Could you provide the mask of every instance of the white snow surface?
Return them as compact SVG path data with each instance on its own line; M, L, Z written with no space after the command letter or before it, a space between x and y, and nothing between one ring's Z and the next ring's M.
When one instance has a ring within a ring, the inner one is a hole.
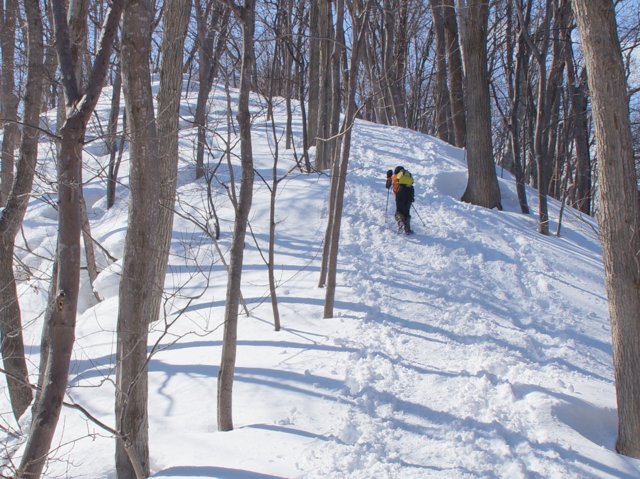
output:
M537 196L527 189L532 214L521 214L512 176L498 169L503 211L485 209L460 202L467 178L464 152L424 134L360 121L355 125L346 187L334 318L323 318L325 289L318 287L323 238L328 216L328 174L304 174L294 168L294 150L285 150L283 131L287 114L283 101L274 105L279 144L278 178L290 173L277 185L275 268L282 331L274 331L265 260L268 244L270 182L275 148L263 100L252 95L254 160L257 173L250 221L253 235L247 235L242 291L249 314L240 316L234 389L233 432L217 432L216 396L227 275L212 240L195 223L206 224L206 181L194 179L196 132L192 124L198 85L186 85L181 110L180 155L176 216L161 319L150 326L149 429L152 478L292 478L640 478L640 462L615 453L617 421L610 334L601 253L594 221L566 208L559 237L537 233ZM104 169L109 155L99 139L86 148L85 192L94 237L118 261L112 262L98 249L100 272L95 288L103 300L97 304L84 273L67 401L78 403L106 425L114 426L115 333L118 310L118 289L127 224L129 159L121 167L115 207L106 209ZM18 256L32 271L19 270L19 290L32 380L36 382L42 318L47 296L49 259L55 249L56 213L51 204L51 187L40 180L26 218ZM49 478L115 478L114 438L75 409L63 409L45 476ZM415 176L416 200L412 215L413 236L398 235L393 222L394 199L384 187L385 171L400 164ZM220 248L228 259L234 217L222 182L230 181L225 158L213 182L213 196L221 226ZM19 430L18 438L2 433L7 452L19 461L31 419L28 413L17 426L12 417L3 381L1 399L3 429ZM211 96L210 120L218 135L211 135L210 168L217 166L226 129L224 89L218 88ZM50 146L42 143L40 170L51 177L55 170ZM107 88L96 113L106 125L111 91ZM556 233L560 204L550 201L551 231ZM299 111L294 118L296 152L302 151ZM238 158L232 157L236 180L241 176Z

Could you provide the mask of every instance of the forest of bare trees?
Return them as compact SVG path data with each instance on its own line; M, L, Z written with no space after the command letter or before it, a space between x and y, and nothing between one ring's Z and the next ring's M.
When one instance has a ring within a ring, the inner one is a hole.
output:
M85 253L87 268L97 276L90 223L83 207L82 161L88 128L103 87L113 87L110 122L98 128L112 160L103 175L111 207L117 195L118 169L125 150L131 163L129 218L120 295L117 337L115 424L100 425L115 439L118 478L140 478L149 476L146 403L147 329L159 318L173 222L178 146L179 101L184 83L199 85L193 124L198 136L193 148L194 172L211 184L218 163L236 161L240 174L225 186L235 210L233 245L226 260L228 278L217 404L220 431L233 429L231 396L237 340L236 320L242 312L241 275L254 180L249 92L257 92L268 100L283 97L287 104L286 149L295 149L298 169L305 173L324 171L331 176L330 204L319 285L326 288L325 318L333 315L343 197L349 162L351 125L358 118L426 133L465 150L470 175L462 201L490 208L502 209L497 177L505 170L514 176L522 214L531 214L525 186L535 187L539 198L537 218L539 234L561 234L549 230L548 197L600 221L611 315L619 415L618 452L640 458L639 366L640 340L637 313L640 304L639 211L636 168L640 157L640 14L634 1L514 0L487 2L473 0L320 0L311 2L291 0L114 0L107 2L88 0L1 0L0 5L0 126L2 134L0 189L0 322L3 386L8 391L15 419L34 408L25 454L16 460L16 478L40 478L65 396L74 335L81 257ZM51 260L50 289L42 341L43 361L38 370L26 363L16 276L15 244L30 197L49 196L53 191L58 215L57 250ZM237 122L237 137L216 138L216 126L207 122L208 99L214 85L239 89L238 109L228 109L229 124ZM34 189L39 139L48 139L56 150L57 176L46 195ZM291 119L295 101L299 101L304 124L302 138L293 138ZM42 112L56 110L58 123L55 129L38 120ZM210 151L213 138L227 145L224 157L214 158ZM279 330L276 293L272 287L274 322ZM238 142L240 155L232 158L233 143ZM153 78L159 79L159 92L152 91ZM207 231L215 239L220 231Z

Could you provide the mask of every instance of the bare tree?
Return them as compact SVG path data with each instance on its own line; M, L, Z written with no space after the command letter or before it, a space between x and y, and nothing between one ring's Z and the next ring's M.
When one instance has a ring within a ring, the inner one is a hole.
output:
M585 54L598 153L598 216L605 271L605 283L608 295L612 332L613 356L618 409L618 436L615 449L622 454L640 459L640 347L640 323L637 318L640 307L640 257L640 214L638 202L637 176L634 164L627 86L617 31L614 3L609 1L572 0L573 9Z
M334 38L331 59L331 90L332 88L331 103L330 134L331 140L327 141L328 155L331 161L335 161L336 153L339 141L337 137L340 126L340 119L342 100L342 87L341 60L343 56L345 47L344 22L344 0L336 0L335 15L336 21Z
M331 2L328 0L318 0L318 31L319 37L317 41L319 45L318 86L318 116L316 124L317 129L315 142L316 146L316 154L315 169L322 170L329 168L331 163L330 152L330 148L328 148L327 141L330 135L330 126L331 96L340 94L340 92L331 90L331 47L332 15Z
M243 41L239 99L238 104L238 120L240 131L242 175L239 197L235 212L233 240L230 253L230 265L227 285L222 354L218 378L217 416L219 430L228 431L233 429L232 407L232 395L237 343L237 329L245 239L248 219L252 203L254 176L251 140L251 120L249 106L250 89L255 57L253 51L255 24L255 0L244 0L242 7L229 0L228 4L241 24Z
M156 126L151 87L151 73L148 60L151 49L151 30L153 26L153 8L151 2L130 0L125 7L123 31L122 66L126 109L130 124L131 136L130 159L131 163L130 186L132 194L129 211L129 225L126 236L122 279L119 292L118 337L116 376L116 428L122 436L116 438L116 467L119 478L141 478L149 475L147 353L148 324L158 319L159 315L172 229L178 158L178 115L180 95L182 91L183 46L190 9L190 0L172 0L164 4L164 30L161 48L160 89L158 97L158 122Z
M467 116L467 133L466 141L467 147L468 181L462 200L483 207L501 209L501 201L493 157L487 61L487 28L489 12L489 4L483 0L458 0L459 14L465 71L466 91L465 101Z
M109 161L107 181L107 208L111 208L115 203L117 179L122 151L122 144L119 148L117 135L118 121L120 114L120 102L122 86L122 79L120 65L118 60L115 66L114 79L112 85L111 110L109 118L108 127L107 147L109 151ZM123 131L126 127L126 123L123 119ZM125 135L122 134L123 140ZM120 150L120 155L117 154Z
M43 388L36 408L27 443L18 472L18 477L36 478L40 477L57 424L68 381L68 374L74 339L79 285L81 217L79 185L81 181L82 142L90 116L96 106L108 69L110 56L122 8L122 0L113 1L105 22L97 55L84 92L80 90L75 77L75 66L72 61L69 32L66 16L65 1L53 0L52 5L56 31L56 45L64 85L67 110L67 117L60 131L60 152L58 160L58 190L59 218L57 258L58 262L58 275L51 280L56 283L55 298L49 298L56 303L50 310L51 316L44 319L49 323L51 342Z
M438 137L444 141L453 143L453 136L451 114L450 95L447 83L447 72L446 47L444 21L444 4L442 0L436 0L431 2L432 15L436 41L436 59L435 106L435 117L436 129Z
M308 99L307 124L308 146L311 147L315 145L315 139L317 136L318 126L317 124L318 120L320 77L320 55L319 8L319 1L310 2L308 13L309 36L308 59Z
M526 67L525 63L528 52L527 43L524 38L524 33L527 26L521 22L528 22L531 15L532 2L529 2L525 14L518 17L519 25L517 36L514 31L515 20L513 10L513 2L507 2L506 65L508 80L509 110L507 122L509 133L509 146L512 157L513 165L512 169L515 177L517 194L522 214L529 214L529 208L527 199L521 139L521 121L523 106L522 96L526 91ZM516 50L514 63L514 42L512 37L516 37L515 45ZM515 8L523 8L517 4Z
M575 146L576 163L575 170L574 207L586 214L591 214L591 202L592 196L590 147L589 142L589 127L587 113L587 96L586 91L587 76L585 67L578 73L575 66L573 48L570 39L571 33L568 29L564 34L565 46L567 80L570 98L570 110L571 132Z
M198 134L196 158L196 179L204 176L204 157L206 138L206 112L207 102L213 85L213 81L219 67L219 62L226 44L228 30L230 10L224 5L214 0L209 0L203 5L201 0L197 0L195 4L198 38L198 76L199 82L198 95L194 117L194 121L198 129Z
M323 318L333 317L334 311L339 244L343 207L343 203L351 141L352 132L356 117L356 97L357 73L360 62L360 52L363 42L371 4L371 0L365 4L360 0L354 0L349 7L354 30L349 73L349 86L345 118L341 133L343 137L341 144L339 160L337 154L333 171L338 174L332 174L332 192L335 192L335 198L331 200L331 212L328 222L327 229L329 233L325 237L325 241L329 241L329 248L324 248L328 258L323 260L327 265L327 282Z
M32 401L32 392L30 388L22 333L21 314L13 269L14 243L27 209L36 168L39 118L42 99L43 72L43 43L42 20L37 1L26 1L25 6L28 34L28 64L25 97L23 105L23 131L15 180L5 207L0 213L0 337L2 345L2 358L4 366L8 373L7 382L14 418L19 419Z
M400 28L406 20L407 10L407 0L383 0L383 26L382 30L383 42L383 61L384 81L388 96L394 124L401 127L406 127L403 72L406 53L405 31Z
M2 68L0 72L0 111L2 115L0 121L4 128L1 153L0 198L0 208L6 204L12 186L14 175L14 157L19 135L17 123L19 99L16 91L14 68L15 59L16 23L16 17L17 5L15 0L7 0L0 7L0 44L2 52Z
M450 100L452 115L451 113L455 137L455 145L461 148L466 147L466 127L464 97L463 84L464 81L462 60L456 16L454 4L454 0L441 0L443 7L445 38L447 46L447 59L448 67L447 72L448 76Z

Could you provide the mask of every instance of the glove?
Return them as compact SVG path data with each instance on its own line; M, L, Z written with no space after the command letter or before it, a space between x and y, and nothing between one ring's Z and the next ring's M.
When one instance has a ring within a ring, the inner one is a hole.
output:
M388 171L387 169L386 175L387 179L391 178L393 174L393 172L390 168Z
M388 189L391 187L392 183L392 179L393 171L391 170L387 170L386 175L386 189Z

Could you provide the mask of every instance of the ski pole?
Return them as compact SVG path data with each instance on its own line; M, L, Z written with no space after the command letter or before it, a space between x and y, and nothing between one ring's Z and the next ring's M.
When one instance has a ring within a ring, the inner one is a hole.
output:
M420 220L424 227L425 226L426 228L426 224L425 223L419 214L417 210L413 204L412 203L412 207L417 216Z
M390 188L387 188L387 196L385 208L385 222L386 224L387 215L388 203L389 198Z

